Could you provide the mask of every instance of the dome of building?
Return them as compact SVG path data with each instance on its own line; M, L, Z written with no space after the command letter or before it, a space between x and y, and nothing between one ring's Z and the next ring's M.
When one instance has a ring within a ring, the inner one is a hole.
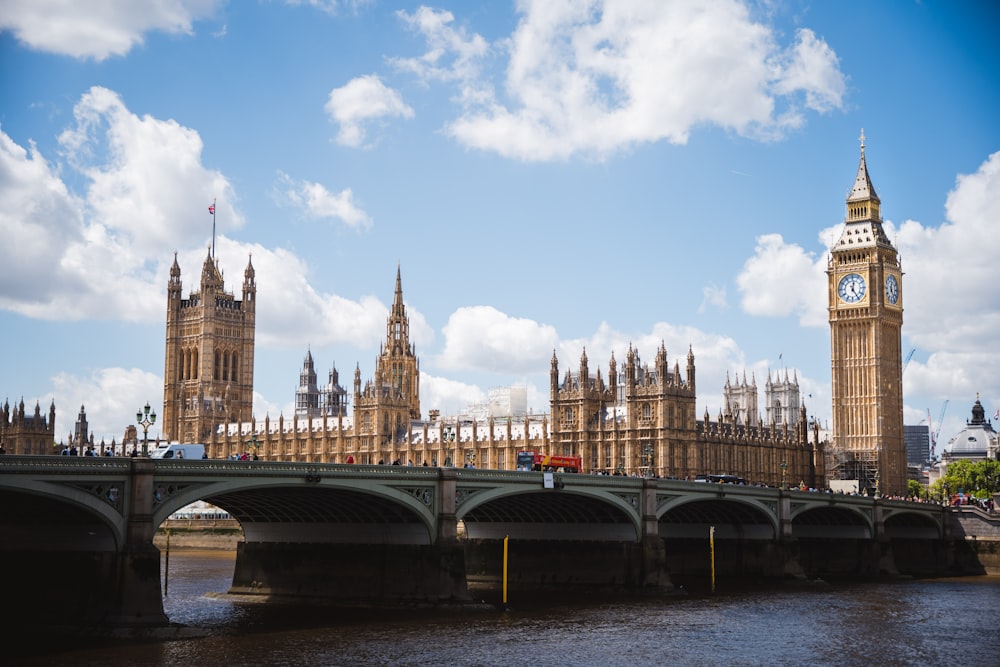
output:
M972 419L968 421L966 427L950 439L945 447L946 454L953 458L986 458L991 446L995 442L997 435L990 422L985 419L985 411L978 397L972 409Z

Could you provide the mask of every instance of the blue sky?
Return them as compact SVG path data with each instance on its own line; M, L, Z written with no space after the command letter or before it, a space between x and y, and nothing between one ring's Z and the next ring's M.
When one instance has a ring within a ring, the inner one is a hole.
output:
M837 239L865 128L867 160L888 231L904 263L904 350L916 350L904 373L905 422L937 421L943 403L950 400L938 447L962 426L978 393L990 416L1000 405L1000 264L996 249L1000 209L1000 11L994 2L670 2L666 0L395 3L390 2L167 0L64 3L56 0L7 0L0 13L0 400L55 403L59 438L68 436L82 404L97 438L118 439L145 401L162 410L166 280L176 250L186 293L195 288L213 229L207 206L217 198L217 256L229 289L238 292L251 253L259 284L254 409L259 418L291 413L302 358L310 348L322 381L334 363L348 386L356 364L369 379L384 331L398 265L420 364L422 408L453 414L495 386L527 384L532 409L547 412L549 361L555 349L562 371L577 368L582 351L605 376L611 354L622 360L630 342L649 363L662 340L672 362L696 353L699 413L719 414L726 375L756 377L761 390L769 372L798 376L810 416L830 419L830 351L825 272L828 248Z

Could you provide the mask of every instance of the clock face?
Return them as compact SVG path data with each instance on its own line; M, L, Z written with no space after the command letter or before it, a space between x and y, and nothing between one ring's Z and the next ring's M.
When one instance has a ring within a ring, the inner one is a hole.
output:
M897 303L899 295L899 285L895 276L889 275L886 279L885 283L886 297L889 303L893 305Z
M838 287L838 293L841 299L847 303L857 303L864 297L866 290L866 284L864 278L860 275L856 273L851 273L844 276L841 280Z

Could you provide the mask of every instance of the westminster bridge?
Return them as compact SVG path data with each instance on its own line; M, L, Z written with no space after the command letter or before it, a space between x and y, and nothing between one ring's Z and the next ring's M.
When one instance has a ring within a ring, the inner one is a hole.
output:
M508 584L513 587L600 587L670 590L676 583L706 581L710 568L723 577L766 578L946 573L955 567L951 510L939 505L759 487L611 476L427 467L214 460L156 460L145 458L0 456L0 569L9 583L1 623L143 627L167 624L161 597L161 558L152 541L157 529L174 511L201 499L228 511L242 526L244 541L239 544L230 593L325 598L356 602L470 601L469 587L498 585L503 568L503 538L509 538Z

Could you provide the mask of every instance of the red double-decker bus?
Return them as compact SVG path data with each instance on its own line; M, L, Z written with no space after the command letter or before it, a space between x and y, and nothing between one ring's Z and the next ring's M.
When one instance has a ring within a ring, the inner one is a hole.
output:
M572 456L545 455L534 451L520 451L517 455L517 462L516 469L526 471L559 471L578 474L581 470L581 458Z

